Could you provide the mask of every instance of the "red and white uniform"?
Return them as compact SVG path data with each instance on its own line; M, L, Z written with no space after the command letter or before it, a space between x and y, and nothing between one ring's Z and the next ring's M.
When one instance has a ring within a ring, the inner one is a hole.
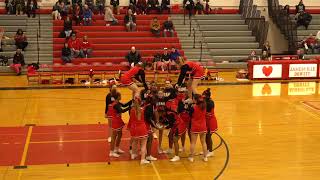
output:
M175 112L177 111L178 103L177 105L176 99L172 99L168 100L165 104L166 108Z
M134 67L129 70L122 76L120 80L121 84L125 86L129 86L133 84L134 83L132 79L138 74L141 69L142 71L142 67L134 66L136 67Z
M193 78L194 79L203 79L205 76L205 72L203 67L202 67L198 64L194 62L190 61L186 61L185 64L186 64L190 67L189 68L193 69L191 70L191 74Z
M131 109L130 112L130 133L133 138L144 138L148 137L148 129L144 119L144 108L141 108L141 119L138 118L136 114L136 110L135 109Z
M185 123L184 122L177 113L169 112L167 113L170 114L170 113L174 114L175 123L174 124L170 131L172 131L170 132L174 134L172 135L178 135L180 136L186 132L187 128Z
M88 41L83 41L81 44L81 49L92 49L92 43Z
M194 108L194 110L192 114L191 121L191 132L194 133L205 133L207 132L206 119L206 109L203 109L203 110L197 105L195 105Z
M114 102L111 104L111 108L108 109L108 114L107 114L109 117L109 113L110 114L112 122L112 127L110 127L114 130L118 130L122 129L125 125L125 124L122 119L121 114L122 116L122 113L118 113L114 107L118 102Z
M206 124L208 131L208 132L212 133L216 131L218 129L217 120L215 115L214 108L213 109L212 107L211 112L207 112L206 115Z

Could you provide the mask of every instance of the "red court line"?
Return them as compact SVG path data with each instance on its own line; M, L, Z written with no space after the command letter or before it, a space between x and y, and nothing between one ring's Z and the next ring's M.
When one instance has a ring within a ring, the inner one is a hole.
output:
M320 108L310 103L311 102L320 102L318 101L303 101L302 103L314 109L319 111L320 109Z

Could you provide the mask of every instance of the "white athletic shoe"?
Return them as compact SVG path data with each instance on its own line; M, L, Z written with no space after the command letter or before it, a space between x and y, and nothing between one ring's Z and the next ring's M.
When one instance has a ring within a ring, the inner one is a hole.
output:
M179 152L185 152L185 148L183 147L181 148L179 148Z
M194 162L194 158L192 157L188 157L188 159L190 162Z
M149 164L150 164L150 161L149 161L145 159L140 161L140 165Z
M178 156L174 156L171 160L170 158L170 162L175 162L180 160L180 157Z
M204 157L203 160L204 162L208 162L208 158L206 157Z
M156 161L158 159L154 157L153 158L150 154L150 156L148 156L147 155L146 160L151 161Z
M131 154L131 159L133 160L137 157L139 156L135 154Z
M174 153L173 152L173 150L172 149L168 149L164 151L163 152L163 153L170 154Z
M112 152L112 150L109 154L110 157L114 157L117 158L121 156L115 152Z
M126 153L124 151L119 148L118 147L115 151L116 153L121 154Z
M213 157L214 156L214 152L212 151L213 152L208 152L207 157Z
M111 137L107 137L109 138L107 139L108 143L111 143Z

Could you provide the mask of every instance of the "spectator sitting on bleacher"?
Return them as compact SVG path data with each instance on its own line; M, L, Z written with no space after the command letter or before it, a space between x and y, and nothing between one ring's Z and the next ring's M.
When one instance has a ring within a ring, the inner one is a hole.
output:
M126 16L125 14L124 21L127 31L135 31L136 29L136 19L135 15L132 14L132 10L130 8L127 13L127 14Z
M119 0L110 0L110 5L114 6L113 7L113 11L115 11L116 9L116 11L119 16L120 12L120 5Z
M91 11L94 11L94 4L93 0L85 0L85 5L89 5L88 6Z
M184 0L183 3L184 8L188 11L189 17L192 16L194 7L194 1L192 0Z
M141 62L141 54L140 56L139 52L136 51L135 47L131 47L131 51L127 54L125 58L128 60L130 66L133 67L134 67L134 65L140 62Z
M104 20L106 21L106 26L115 25L119 24L118 23L118 21L114 16L113 12L110 7L110 6L107 6L105 10Z
M160 13L159 2L158 0L148 0L147 3L147 9L146 10L148 15L152 9L153 10L157 11L157 13Z
M92 21L92 18L93 14L91 10L87 4L84 5L83 13L83 17L84 25L86 26L91 25Z
M305 58L304 54L305 56L304 51L305 50L300 49L299 50L298 48L297 53L299 60L304 60Z
M160 22L159 22L157 17L154 17L152 21L151 22L150 27L151 25L151 29L152 35L153 33L156 37L160 37L160 33L161 29L160 31L161 25L160 27Z
M171 60L171 56L168 52L168 49L166 48L165 47L162 56L161 54L161 59L163 63L163 66L170 71L171 70L171 66L175 65L176 64L172 61Z
M63 38L67 38L68 39L71 35L72 31L73 33L72 26L72 21L68 16L64 21L64 27L63 32L62 30L59 37Z
M263 49L262 53L261 60L270 60L268 56L267 51L264 51Z
M174 35L174 29L173 24L171 20L170 15L167 20L163 23L163 32L164 30L163 36L166 37L167 37L167 32L170 32L170 36L173 37Z
M84 37L83 35L83 40L81 44L81 48L80 53L82 57L86 57L86 58L90 56L92 53L92 46L91 42L88 41L88 37L85 35Z
M23 52L25 49L28 45L27 38L22 30L23 29L18 29L15 36L14 36L16 48L18 49L22 49Z
M56 2L52 9L52 15L54 20L60 20L61 19L60 8L59 2Z
M256 55L256 51L253 50L249 56L248 57L249 60L253 60L254 61L258 59L258 56Z
M160 10L161 8L161 13L163 13L163 11L168 11L170 14L170 0L162 0Z
M172 47L170 55L170 60L174 62L179 58L177 57L180 57L181 56L178 50L176 49L174 48L176 47Z
M14 0L5 0L5 8L7 12L7 14L14 14Z
M82 10L79 4L77 2L74 6L74 8L72 10L73 18L75 21L75 25L77 26L81 24L82 19L81 14L82 16Z
M136 7L137 13L138 14L146 14L146 10L147 6L146 0L138 0Z
M16 11L16 15L24 14L25 6L25 1L23 0L15 0L14 3L14 4Z
M104 14L105 0L96 0L96 6L98 10L100 15L103 15Z
M307 30L310 23L312 19L312 16L310 14L303 11L300 12L296 15L297 27L302 26L304 26L306 30Z
M32 14L32 17L35 18L36 14L36 9L38 9L37 0L28 0L27 3L27 14L29 18Z
M197 0L197 2L195 6L195 10L196 14L203 14L204 10L204 8L203 1L201 0Z
M62 54L61 58L63 62L63 64L70 63L72 59L72 54L71 50L68 45L68 43L64 43L64 48L63 46L62 51L61 55Z
M266 41L263 46L262 51L265 51L268 58L272 57L271 56L271 47L268 41Z
M305 46L307 51L310 49L311 49L311 53L314 53L314 50L318 47L316 38L314 37L312 33L311 33L308 38L306 38L304 42L305 42Z
M153 62L153 67L154 71L157 71L159 66L160 68L161 66L161 68L163 72L165 68L164 67L164 63L163 63L161 58L161 54L157 53L154 55Z
M69 12L68 6L66 6L64 2L61 2L60 5L60 10L59 8L60 11L59 12L62 19L65 19L68 15L68 10Z
M24 57L22 53L21 54L21 49L17 49L15 54L13 58L13 64L10 65L11 69L13 69L16 73L17 75L21 75L21 70L23 65L24 66L25 64Z
M300 0L299 4L297 5L296 6L296 14L300 13L301 12L305 12L305 5L304 5L302 0Z
M68 46L71 50L71 52L72 58L76 58L80 56L80 45L81 45L79 40L77 38L75 33L72 33L71 37L68 41Z

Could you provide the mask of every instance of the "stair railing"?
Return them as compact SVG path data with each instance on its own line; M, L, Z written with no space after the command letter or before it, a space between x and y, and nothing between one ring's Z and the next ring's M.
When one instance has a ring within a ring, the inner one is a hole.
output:
M191 36L192 24L192 18L193 17L189 16L189 36L188 34L189 38Z
M195 48L195 45L196 41L195 43L196 39L196 34L195 36L196 32L195 34L195 28L193 28L193 48Z
M200 61L199 59L200 63L202 60L203 48L203 44L201 40L200 42Z
M37 57L38 55L37 63L39 66L40 62L40 53L39 42L40 30L40 26L37 30Z

